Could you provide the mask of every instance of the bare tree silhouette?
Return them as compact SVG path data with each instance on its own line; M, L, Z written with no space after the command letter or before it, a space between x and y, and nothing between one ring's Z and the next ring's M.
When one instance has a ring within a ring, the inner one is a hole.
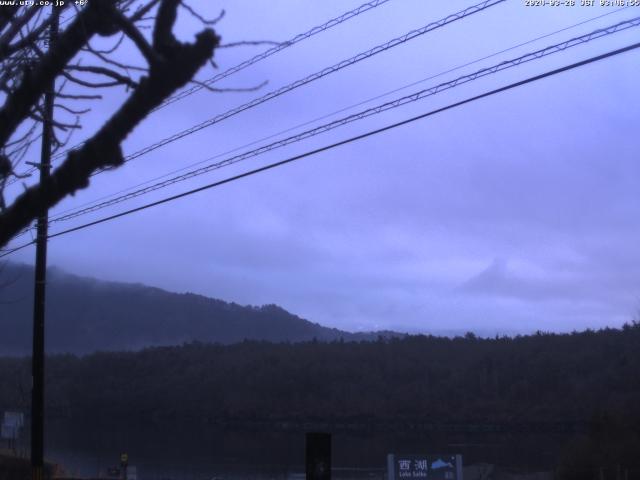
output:
M53 9L36 6L9 6L0 8L0 89L4 102L0 110L0 249L35 219L43 207L50 208L67 196L87 187L91 175L98 170L119 167L123 162L121 143L149 113L177 90L192 80L197 71L210 60L221 39L212 28L224 12L216 19L206 20L182 0L91 0L78 9L71 4L84 2L69 2ZM80 127L80 116L89 110L86 104L100 99L102 88L123 87L131 93L114 113L78 148L68 152L47 180L28 187L9 204L4 201L4 188L21 178L18 165L23 163L31 145L39 139L41 130L37 127L43 120L43 95L53 79L57 79L55 94L55 119L52 124L54 149L61 149L67 143L71 133ZM172 32L180 7L205 24L192 43L178 41ZM125 42L133 44L144 60L142 65L122 63L115 54ZM74 15L64 25L54 42L49 45L49 26L63 13ZM101 37L113 37L115 43L107 48L94 47L91 41Z

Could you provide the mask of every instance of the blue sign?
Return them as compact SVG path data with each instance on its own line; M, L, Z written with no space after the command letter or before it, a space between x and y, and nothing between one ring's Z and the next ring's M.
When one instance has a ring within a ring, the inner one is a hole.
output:
M462 456L449 454L436 455L430 454L389 454L387 458L388 476L389 480L419 479L430 480L462 480Z

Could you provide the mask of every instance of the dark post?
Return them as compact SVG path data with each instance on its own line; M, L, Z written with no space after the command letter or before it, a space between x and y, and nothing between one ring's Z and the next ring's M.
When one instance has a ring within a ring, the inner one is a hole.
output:
M123 480L127 480L128 476L127 477L128 459L128 455L127 453L123 453L122 455L121 453L121 477Z
M306 433L306 480L331 480L331 433Z
M44 339L46 270L47 263L48 210L44 202L40 207L37 225L33 326L32 379L31 430L31 452L32 480L43 480L44 432ZM40 171L40 184L46 187L49 176L51 153L55 83L55 79L48 87L44 96L44 113L43 117ZM49 34L49 50L55 41L58 31L58 11L54 5L51 12L52 18Z

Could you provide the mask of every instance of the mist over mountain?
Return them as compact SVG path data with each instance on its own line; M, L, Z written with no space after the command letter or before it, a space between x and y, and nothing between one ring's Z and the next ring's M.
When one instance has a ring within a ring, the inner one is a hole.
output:
M176 345L192 341L212 342L226 344L242 341L246 339L276 342L296 342L316 339L322 341L375 339L379 335L394 335L390 332L368 333L351 333L323 326L298 317L275 305L244 306L189 293L175 293L144 285L101 281L69 274L53 266L48 270L46 337L46 350L51 353L72 353L81 354L96 351L134 350L150 346ZM31 344L34 267L22 264L7 263L0 272L0 355L21 355L31 353Z

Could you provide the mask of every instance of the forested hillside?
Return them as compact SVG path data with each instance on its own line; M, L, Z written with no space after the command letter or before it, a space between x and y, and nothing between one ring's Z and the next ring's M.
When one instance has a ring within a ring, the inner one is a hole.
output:
M180 294L138 284L107 282L71 275L54 268L49 271L47 291L47 351L57 353L88 353L100 350L129 350L161 345L176 345L195 340L223 343L231 343L248 339L274 341L332 340L342 338L348 340L377 338L368 333L355 334L321 326L294 315L275 305L255 307L240 305L189 293ZM15 355L28 354L31 350L33 283L34 270L31 266L7 263L2 265L0 276L0 355Z
M307 342L298 344L253 342L222 346L194 342L180 347L156 347L137 352L99 353L86 356L58 355L49 357L47 397L50 415L75 419L188 420L250 424L315 420L336 423L384 424L403 422L433 424L484 424L528 428L528 424L544 422L552 429L585 425L596 415L605 412L618 415L640 431L640 324L634 324L621 330L610 329L570 334L541 334L512 338L480 339L470 334L463 338L414 336L403 339L382 339L372 342ZM28 359L5 358L0 361L0 410L26 406L29 376Z

